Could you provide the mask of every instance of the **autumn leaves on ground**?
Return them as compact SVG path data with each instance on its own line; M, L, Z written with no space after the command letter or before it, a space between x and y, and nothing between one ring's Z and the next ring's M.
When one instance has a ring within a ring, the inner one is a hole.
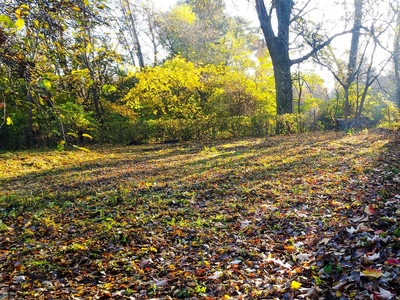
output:
M390 133L375 131L348 135L341 133L319 133L203 144L181 143L174 145L148 145L125 147L91 147L91 153L78 151L4 152L0 154L0 231L0 299L308 299L397 299L400 295L400 236L399 221L400 183L399 142Z

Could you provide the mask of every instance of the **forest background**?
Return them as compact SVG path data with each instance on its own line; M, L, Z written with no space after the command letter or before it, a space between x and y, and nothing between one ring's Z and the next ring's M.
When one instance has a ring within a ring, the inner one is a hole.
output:
M343 1L327 5L320 1L300 1L246 2L249 10L253 8L258 20L249 20L227 8L243 3L214 0L191 0L179 1L167 10L160 10L156 2L136 0L2 1L0 7L0 148L13 149L48 146L62 149L67 145L82 145L86 143L141 143L174 140L205 140L241 137L261 137L279 133L295 133L339 127L347 131L360 124L393 127L398 126L400 101L399 82L399 1ZM319 70L329 73L333 79L327 82Z

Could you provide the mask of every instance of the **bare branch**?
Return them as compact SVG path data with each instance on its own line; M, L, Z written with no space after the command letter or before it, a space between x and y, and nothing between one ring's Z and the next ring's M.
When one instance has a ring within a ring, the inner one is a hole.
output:
M302 62L306 60L315 54L319 51L327 46L336 38L353 32L354 29L350 29L352 30L347 30L336 34L330 37L324 42L320 44L314 48L308 53L305 55L301 57L296 59L292 59L290 62L291 65L297 64Z

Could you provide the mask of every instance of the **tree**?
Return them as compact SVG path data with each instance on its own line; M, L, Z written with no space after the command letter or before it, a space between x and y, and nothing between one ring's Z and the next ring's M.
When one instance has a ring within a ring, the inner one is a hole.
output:
M293 112L293 98L292 85L291 66L302 62L306 60L323 48L330 44L333 39L340 35L348 33L350 31L344 31L325 38L319 32L320 28L319 24L314 30L301 25L302 32L299 33L310 47L309 52L295 59L290 59L290 34L292 26L297 22L302 23L306 22L304 17L307 7L311 1L307 1L303 6L295 10L295 7L300 5L292 0L272 0L268 10L264 0L256 0L255 3L259 21L273 64L275 81L277 113L280 115ZM277 30L274 29L274 16L276 16Z
M380 62L376 63L377 54L376 56L377 48L380 47L388 53L390 51L382 46L381 40L382 40L392 21L386 22L378 10L374 10L373 3L369 3L364 0L354 0L354 12L352 15L353 26L347 62L337 57L333 48L329 47L325 50L321 51L314 56L315 61L329 70L343 90L344 105L343 110L344 122L342 126L344 130L348 130L356 124L360 118L371 86L378 78L386 66L390 59L390 55ZM393 15L389 15L389 20L393 19ZM352 120L348 121L349 117Z
M202 84L200 80L200 69L196 68L195 64L191 62L187 62L184 58L177 57L172 60L167 60L162 66L148 67L134 75L138 82L130 91L126 96L127 105L133 109L141 118L148 119L168 118L177 119L191 119L196 117L202 113L200 92L202 88Z
M142 46L140 41L139 36L137 25L137 10L132 9L132 5L129 0L120 0L118 3L121 9L123 16L124 20L123 21L126 26L130 40L133 45L133 49L129 51L130 56L134 65L135 65L135 56L137 57L140 68L143 68L145 65L143 55ZM129 47L128 39L123 35L122 28L120 34L122 34L125 39L126 46Z
M229 24L228 18L224 10L225 8L223 1L219 0L206 1L201 0L195 1L184 1L175 6L170 12L166 12L160 23L160 39L163 45L172 56L179 55L193 62L201 62L205 64L213 63L217 64L226 62L226 56L222 50L224 43L223 39L228 30Z
M249 22L239 17L234 17L227 15L224 2L220 0L189 0L179 2L172 10L166 13L160 22L160 39L162 43L171 56L179 55L190 61L205 64L221 64L247 68L252 67L251 52L255 46L259 39Z
M90 2L83 0L66 1L32 0L23 1L19 0L8 1L0 0L0 64L15 78L21 79L25 82L20 95L27 95L12 106L17 110L26 109L26 124L24 128L27 148L36 142L39 128L43 120L49 123L58 113L54 102L51 98L52 80L59 76L70 73L71 61L68 57L68 50L73 39L74 27L89 23L98 24L101 20L98 13L104 6L100 0Z
M395 89L395 97L399 110L400 108L400 10L399 12L400 8L398 1L396 1L396 6L392 3L391 2L391 7L394 12L396 13L396 23L395 30L394 45L393 62L394 67Z

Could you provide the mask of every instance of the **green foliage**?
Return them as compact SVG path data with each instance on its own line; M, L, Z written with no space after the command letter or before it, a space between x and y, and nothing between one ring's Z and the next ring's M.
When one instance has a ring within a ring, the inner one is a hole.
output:
M67 130L76 131L86 131L92 129L92 127L96 126L96 123L93 117L93 112L85 112L82 106L78 104L69 102L63 104L59 105L60 117L63 122L66 126Z
M310 130L315 127L314 121L309 114L284 114L284 115L277 116L277 121L276 133L281 134L290 134L306 132Z
M386 100L382 100L382 101L379 112L376 112L380 114L379 118L380 122L379 126L391 129L395 129L400 127L400 112L399 110L393 102Z
M275 120L265 115L226 117L221 117L214 115L196 119L173 119L141 120L132 126L131 135L132 139L145 142L157 142L170 139L191 140L206 140L225 139L254 136L255 137L264 137L274 132Z
M134 123L130 118L122 115L121 113L111 111L106 114L103 125L104 129L97 137L97 140L109 143L126 143L130 141L134 135L133 133L134 129L133 125Z
M62 151L65 149L65 140L61 140L57 142L57 146L56 149L61 152Z
M221 75L220 72L218 72L208 73L208 76L212 75L217 83L213 92L210 96L207 102L210 111L212 111L221 116L246 116L253 115L257 108L258 103L257 102L256 83L245 75L232 69L226 68Z

